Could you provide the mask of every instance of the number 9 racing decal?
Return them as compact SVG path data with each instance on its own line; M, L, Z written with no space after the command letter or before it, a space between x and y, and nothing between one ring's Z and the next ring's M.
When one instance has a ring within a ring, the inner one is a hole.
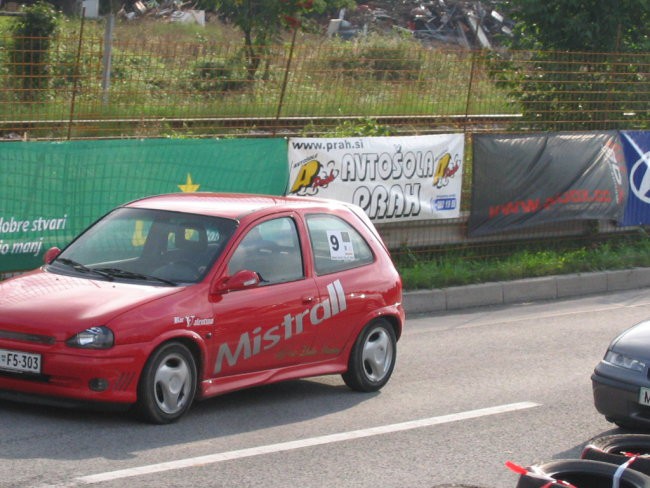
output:
M330 259L338 261L353 261L355 258L353 246L348 232L344 231L326 231L327 235L330 253Z

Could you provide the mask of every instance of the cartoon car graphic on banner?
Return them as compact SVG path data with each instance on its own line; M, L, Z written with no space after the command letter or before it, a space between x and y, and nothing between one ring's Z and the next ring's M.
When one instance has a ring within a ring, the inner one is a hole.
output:
M0 283L0 397L51 402L134 405L143 418L154 423L169 423L183 416L194 401L238 389L290 379L327 374L341 374L345 383L356 391L378 391L390 379L396 360L396 346L404 322L401 281L377 232L361 210L351 205L324 200L250 195L187 193L146 198L118 207L92 225L62 251L55 248L48 250L44 267Z

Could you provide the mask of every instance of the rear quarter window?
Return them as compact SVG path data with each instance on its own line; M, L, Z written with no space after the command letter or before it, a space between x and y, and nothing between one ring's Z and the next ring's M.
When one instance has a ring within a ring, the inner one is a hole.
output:
M359 267L374 262L374 256L369 245L360 233L351 225L341 218L332 215L320 214L306 216L306 218L316 274L322 275Z

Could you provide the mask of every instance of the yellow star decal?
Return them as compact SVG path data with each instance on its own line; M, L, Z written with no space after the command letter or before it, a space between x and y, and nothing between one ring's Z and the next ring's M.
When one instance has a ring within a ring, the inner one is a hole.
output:
M198 190L200 186L199 184L194 184L190 173L188 173L187 176L186 183L181 185L177 185L182 192L190 193L198 191Z

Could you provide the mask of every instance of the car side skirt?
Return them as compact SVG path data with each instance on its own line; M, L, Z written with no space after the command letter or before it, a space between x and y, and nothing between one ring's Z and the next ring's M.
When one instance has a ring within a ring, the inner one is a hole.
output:
M295 365L282 368L247 373L219 378L212 378L201 382L197 398L203 399L234 391L261 385L309 377L334 374L343 374L347 369L347 359L348 355L342 355L333 360L305 365Z

